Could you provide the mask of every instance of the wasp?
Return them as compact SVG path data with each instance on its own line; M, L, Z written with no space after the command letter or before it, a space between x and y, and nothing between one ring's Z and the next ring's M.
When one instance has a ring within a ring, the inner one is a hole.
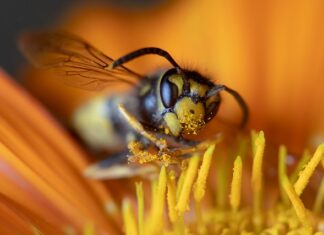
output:
M88 90L99 90L117 83L129 84L131 88L126 92L97 97L81 106L75 113L72 119L72 124L75 130L88 146L93 149L112 149L123 146L122 150L104 160L89 167L86 174L97 178L113 178L122 175L131 175L139 169L129 166L121 171L122 163L130 159L142 163L158 160L170 163L176 162L181 157L200 150L205 147L207 142L200 142L187 139L184 135L191 134L198 134L201 129L214 118L219 109L221 102L220 93L224 91L233 96L239 105L243 113L241 123L242 128L248 120L248 111L247 104L238 92L224 85L216 84L206 77L195 71L182 68L167 51L154 47L142 48L129 53L115 60L109 57L79 37L64 33L50 32L52 33L30 33L23 35L20 45L25 56L36 66L54 71L59 78L69 85ZM124 64L146 55L155 55L165 59L170 63L171 67L148 75L142 75L127 68ZM170 147L170 142L180 145L180 147ZM117 165L119 170L113 170Z

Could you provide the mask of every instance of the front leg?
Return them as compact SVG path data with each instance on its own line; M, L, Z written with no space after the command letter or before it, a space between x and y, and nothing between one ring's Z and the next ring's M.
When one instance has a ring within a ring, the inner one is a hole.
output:
M165 133L165 129L161 128L157 128L146 123L142 123L141 121L141 124L145 130L152 131L150 132L155 132L157 137L158 137L161 139L169 140L172 143L176 143L176 145L179 145L184 147L193 146L194 146L200 143L201 141L187 139L181 135L177 136L175 136L168 134Z
M165 134L165 133L164 129L157 128L149 125L145 123L142 123L135 118L132 114L127 111L123 104L119 104L118 108L121 113L127 121L130 126L138 133L153 143L157 148L161 150L165 148L167 148L167 143L166 139L171 139L178 144L180 143L181 144L185 146L194 146L200 143L200 141L190 140L186 139L182 136L181 135L177 136L174 136L169 134ZM148 133L148 129L150 131L156 132L158 134L153 134L149 132ZM163 138L158 138L158 137L162 137Z
M191 140L187 139L182 136L177 136L179 137L175 137L176 141L181 144L188 147L189 146L195 146L199 144L200 142L201 144L201 141L195 140Z
M201 152L207 149L207 147L211 144L219 142L221 138L217 137L210 140L206 140L201 142L197 141L188 140L182 137L176 137L159 132L159 135L163 135L167 137L170 137L186 145L188 147L173 148L171 149L167 148L167 142L165 138L160 138L155 134L148 132L145 128L133 115L128 112L121 103L118 108L129 124L134 130L142 136L146 138L151 142L158 148L158 152L148 151L147 146L144 146L142 142L138 141L131 141L128 145L129 150L132 155L128 160L141 163L144 163L156 161L160 161L166 165L180 162L184 159L179 156L183 156L197 152Z
M130 126L139 134L147 139L157 147L158 152L154 149L148 149L148 146L146 146L140 141L137 140L128 142L128 148L131 155L128 157L129 161L141 163L160 161L167 165L170 164L179 162L178 158L174 158L170 155L166 154L168 152L167 147L167 143L166 139L162 138L158 138L155 134L148 132L140 122L130 113L126 109L121 103L118 107L121 113L127 121Z
M193 145L188 145L187 147L183 147L168 149L164 149L160 150L159 155L167 155L173 157L179 158L180 157L184 157L192 154L198 152L202 152L206 150L210 145L219 143L222 139L222 138L221 134L219 134L214 137L213 138L202 141L198 141L192 142L189 140L183 139L184 142L188 141L187 143Z
M128 112L124 106L125 105L119 104L118 108L121 113L127 121L130 126L138 133L149 140L150 141L159 149L163 149L167 147L167 143L165 139L159 138L157 138L157 136L153 134L148 132L144 127L133 115Z
M179 164L189 156L195 153L200 152L204 152L210 145L219 143L222 140L221 135L218 135L214 138L210 139L199 142L195 145L191 146L175 148L164 148L159 150L158 152L150 151L139 141L133 141L128 144L129 151L133 154L128 158L130 162L135 162L143 164L143 163L154 162L158 161L165 165L174 164Z
M164 148L157 151L156 148L154 149L146 147L139 141L133 141L129 142L128 147L128 148L131 155L127 157L130 162L134 162L142 164L152 162L161 162L166 165L173 164L181 162L181 159L177 158L176 158L172 155L166 153L170 153L169 152L168 148Z

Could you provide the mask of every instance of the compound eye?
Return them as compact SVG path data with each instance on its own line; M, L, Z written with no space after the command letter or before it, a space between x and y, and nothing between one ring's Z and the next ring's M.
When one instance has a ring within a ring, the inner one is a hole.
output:
M169 77L166 73L162 79L160 86L160 92L162 100L162 102L165 108L169 108L173 106L176 103L178 96L179 93L177 85L172 82L169 81Z
M219 106L219 102L213 102L209 104L206 109L206 118L205 116L206 121L208 121L212 119L214 117L218 110Z

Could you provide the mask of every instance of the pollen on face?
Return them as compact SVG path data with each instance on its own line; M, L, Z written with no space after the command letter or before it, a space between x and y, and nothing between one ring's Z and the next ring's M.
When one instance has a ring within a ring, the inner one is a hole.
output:
M198 119L196 113L188 112L179 120L183 127L183 130L184 134L198 134L199 130L200 130L204 127L205 123L204 118L203 120L203 115L199 115Z

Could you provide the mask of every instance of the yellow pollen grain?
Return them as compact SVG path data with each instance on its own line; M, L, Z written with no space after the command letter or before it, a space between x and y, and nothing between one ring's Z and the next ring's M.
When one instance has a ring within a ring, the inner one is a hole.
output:
M283 199L284 204L288 205L288 199L286 194L281 183L286 175L287 177L286 170L286 162L287 150L285 146L283 145L282 144L279 148L279 162L278 166L279 178L278 177L280 190L282 201Z
M172 171L170 171L168 175L167 193L168 211L169 218L172 223L174 223L177 221L178 215L176 209L175 211L176 203L176 190L175 173Z
M324 143L322 143L316 150L313 156L306 166L304 170L299 174L299 178L298 179L294 185L294 188L298 196L300 196L307 185L311 176L312 176L317 166L321 161L323 159L324 151Z
M201 166L200 167L198 174L198 176L193 188L194 195L194 199L199 203L205 194L207 177L208 175L212 160L213 154L215 148L215 144L212 145L210 145L206 151L205 151Z
M125 224L124 223L125 234L128 235L138 235L138 231L136 221L132 212L132 210L130 205L130 201L127 199L126 198L123 202L122 208L123 220Z
M237 156L236 160L234 162L233 172L233 176L231 185L230 200L230 204L233 211L235 212L238 210L240 203L241 194L242 180L242 160L240 156Z
M144 234L144 197L143 186L142 182L137 182L136 185L137 204L138 208L138 234L140 235Z
M265 145L265 140L263 131L260 131L256 138L254 136L255 141L253 146L254 152L253 164L252 169L252 180L251 184L252 184L253 199L254 223L258 231L262 226L262 176L263 178L262 171L263 158Z
M190 158L189 163L188 169L187 169L182 188L177 202L176 209L177 210L179 214L183 214L185 211L189 209L189 202L190 194L194 179L195 179L197 172L198 166L200 159L199 155L195 155Z
M164 204L165 204L167 181L167 175L165 166L162 166L161 169L156 189L154 191L155 194L153 202L151 214L145 234L150 235L156 234L160 234L164 226L163 220Z
M292 185L287 177L284 177L282 183L283 187L289 198L295 210L296 214L300 221L309 232L308 234L311 234L311 230L312 230L311 224L307 215L307 212L305 208L303 203L299 197L299 196Z
M128 161L130 162L134 162L142 164L159 160L159 156L156 154L150 153L149 151L143 150L144 148L143 144L137 141L132 141L128 143L128 147L129 151L131 154L132 155L128 157Z

